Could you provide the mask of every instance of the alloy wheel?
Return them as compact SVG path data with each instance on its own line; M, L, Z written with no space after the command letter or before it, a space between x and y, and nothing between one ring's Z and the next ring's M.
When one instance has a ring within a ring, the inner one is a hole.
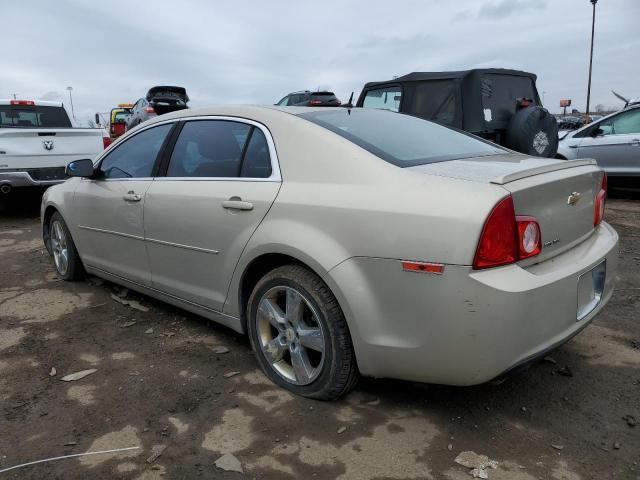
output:
M64 229L59 221L54 221L51 226L51 247L53 252L54 262L57 270L60 275L65 275L67 272L69 264L69 253L66 236Z
M321 373L324 362L326 346L325 334L318 313L304 295L294 288L283 286L276 286L267 291L260 300L256 316L256 323L260 350L275 372L287 381L296 385L308 385L318 378Z

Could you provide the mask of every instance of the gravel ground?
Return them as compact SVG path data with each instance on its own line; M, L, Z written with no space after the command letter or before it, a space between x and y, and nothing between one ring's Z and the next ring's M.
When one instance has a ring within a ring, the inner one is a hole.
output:
M137 300L147 312L114 301L112 294L125 294L114 285L90 278L83 282L69 283L58 281L40 239L37 195L17 197L5 203L0 216L0 470L31 461L86 452L136 447L125 451L52 461L1 473L0 478L29 479L288 478L399 479L409 478L470 479L470 470L453 461L462 451L473 451L497 461L497 468L487 470L490 479L640 479L640 423L640 387L640 193L625 190L609 201L607 217L621 235L619 283L613 298L592 325L545 360L497 385L458 388L365 378L347 398L330 404L294 397L270 383L260 372L244 337L183 311L130 291L125 298ZM61 377L84 370L96 370L80 380L65 382ZM221 465L231 468L236 458L245 475L216 467L216 461L225 454Z

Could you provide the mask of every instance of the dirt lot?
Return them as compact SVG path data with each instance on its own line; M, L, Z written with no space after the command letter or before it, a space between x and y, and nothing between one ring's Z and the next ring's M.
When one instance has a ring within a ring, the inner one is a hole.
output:
M132 450L49 462L0 473L0 478L31 479L72 479L239 478L243 475L216 468L215 463L226 452L238 458L247 478L342 478L347 479L400 478L470 479L469 470L453 462L459 452L471 450L498 461L498 469L488 469L490 479L640 479L640 423L640 389L640 194L626 191L609 202L608 219L621 234L619 284L613 299L592 325L545 360L497 385L456 388L382 380L364 380L346 399L329 404L297 398L273 386L258 370L246 339L195 316L132 292L127 295L149 309L146 313L114 301L111 294L119 291L114 285L94 280L68 284L57 279L40 239L37 198L14 199L0 214L0 469L37 460L92 451L137 447ZM94 368L97 372L74 382L60 381L67 374ZM151 456L166 447L155 460Z

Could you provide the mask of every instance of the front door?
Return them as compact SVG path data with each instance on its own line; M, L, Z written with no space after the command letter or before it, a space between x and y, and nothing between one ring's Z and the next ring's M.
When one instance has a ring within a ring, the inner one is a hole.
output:
M599 128L602 134L595 136L585 136L581 141L578 147L579 157L596 159L599 166L609 173L623 175L640 174L640 108L626 111L602 121L593 128Z
M171 123L142 130L118 145L103 158L98 167L99 171L95 179L82 179L76 189L74 198L75 238L85 264L125 278L144 285L150 285L149 265L144 240L143 209L147 192L152 182L154 165L166 137L172 127Z
M154 288L213 310L221 311L236 264L246 244L274 201L280 186L280 177L276 162L271 163L276 154L268 131L250 122L204 119L185 122L176 142L166 170L166 176L156 178L147 192L144 219L147 243Z

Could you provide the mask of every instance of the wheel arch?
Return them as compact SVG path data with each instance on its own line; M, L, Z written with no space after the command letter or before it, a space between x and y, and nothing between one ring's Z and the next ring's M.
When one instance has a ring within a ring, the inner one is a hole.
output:
M61 214L55 206L50 204L44 210L42 214L42 233L43 241L48 252L52 254L50 243L50 232L49 228L50 222L52 217L56 212Z
M262 277L272 270L281 266L288 265L300 265L310 270L321 278L327 273L319 265L297 252L290 252L274 251L257 255L249 261L246 264L242 269L237 285L235 294L230 291L227 300L227 306L226 310L233 308L231 303L235 297L237 304L237 312L241 321L243 331L246 332L247 319L246 312L248 300L255 286Z

